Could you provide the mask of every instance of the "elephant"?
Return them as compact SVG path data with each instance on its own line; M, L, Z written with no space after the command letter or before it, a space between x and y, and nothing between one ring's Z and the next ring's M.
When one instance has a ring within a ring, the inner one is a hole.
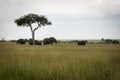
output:
M35 41L35 45L42 45L40 41L36 40ZM33 45L33 43L32 39L30 40L29 41L29 45Z
M114 40L113 39L112 44L119 44L119 41L118 40Z
M25 44L27 42L23 39L19 39L18 41L17 39L17 44Z
M42 45L40 41L36 40L35 39L35 44L38 45Z
M78 40L77 45L86 45L86 41L82 40L84 41L79 41Z
M50 40L48 39L50 38L45 38L43 41L43 43L44 45L51 44Z
M57 45L57 40L53 37L48 37L50 38L45 38L43 41L43 43L44 45L56 43Z
M54 43L57 44L57 40L53 37L50 37L49 39L52 44Z

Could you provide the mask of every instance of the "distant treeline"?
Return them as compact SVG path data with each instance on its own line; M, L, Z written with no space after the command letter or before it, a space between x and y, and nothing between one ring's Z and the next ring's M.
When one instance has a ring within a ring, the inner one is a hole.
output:
M101 43L112 44L119 44L120 42L118 40L106 39L101 41L103 42Z
M91 44L120 44L120 40L110 39L103 39L103 38L100 40L86 40L85 39L86 43ZM58 43L77 43L78 41L82 41L80 40L57 40ZM16 42L18 40L11 40L7 41L2 39L1 41L0 39L0 42ZM27 42L28 42L32 39L23 39ZM44 40L38 40L42 42Z
M87 42L85 43L92 44L120 44L120 40L110 39L103 39L99 40L83 40ZM60 42L67 43L65 42L70 43L77 43L79 41L83 41L81 40L71 40L59 41L61 40L57 41Z

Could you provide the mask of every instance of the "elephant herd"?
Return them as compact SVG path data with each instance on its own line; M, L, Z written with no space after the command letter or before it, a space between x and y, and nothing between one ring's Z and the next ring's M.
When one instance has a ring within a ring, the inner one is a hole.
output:
M43 41L43 45L53 44L53 43L57 44L57 40L53 37L49 37L51 38L45 38ZM26 40L24 39L19 39L18 41L17 39L17 44L25 44L26 42ZM42 45L42 43L40 41L36 40L35 41L35 45ZM33 42L31 38L29 41L29 45L33 45Z
M45 38L43 41L43 45L54 44L52 43L57 44L57 40L53 37L48 37L50 38ZM18 39L16 43L19 44L25 44L27 41L24 39L19 39L19 41ZM82 40L83 41L77 41L77 45L86 45L86 41ZM35 45L42 45L42 43L40 41L36 40L35 40ZM29 45L33 45L33 40L31 39L27 42L29 42Z
M50 38L45 38L43 41L43 45L54 44L52 43L57 44L57 40L53 37L48 37ZM16 43L19 44L25 44L26 42L26 40L24 39L19 39L19 41L18 39ZM86 42L88 41L83 41L85 40L81 41L77 41L77 45L86 45ZM37 40L35 40L35 45L42 45L42 42L41 42ZM33 45L33 42L31 38L29 41L29 45Z

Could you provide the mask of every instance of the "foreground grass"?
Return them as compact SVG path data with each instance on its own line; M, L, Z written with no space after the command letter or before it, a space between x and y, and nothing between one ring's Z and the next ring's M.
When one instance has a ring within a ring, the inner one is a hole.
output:
M106 44L89 44L85 46L77 46L76 44L72 43L64 43L66 44L60 43L56 45L38 46L21 45L17 45L14 43L9 43L5 42L7 43L0 43L0 80L120 80L120 45Z

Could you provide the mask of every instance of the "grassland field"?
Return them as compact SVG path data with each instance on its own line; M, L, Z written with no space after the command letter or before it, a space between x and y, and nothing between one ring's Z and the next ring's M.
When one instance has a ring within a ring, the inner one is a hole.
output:
M75 43L58 43L57 45L35 46L31 46L27 44L25 45L17 45L16 43L8 42L0 42L0 80L120 80L120 44L88 44L85 46L79 46Z

